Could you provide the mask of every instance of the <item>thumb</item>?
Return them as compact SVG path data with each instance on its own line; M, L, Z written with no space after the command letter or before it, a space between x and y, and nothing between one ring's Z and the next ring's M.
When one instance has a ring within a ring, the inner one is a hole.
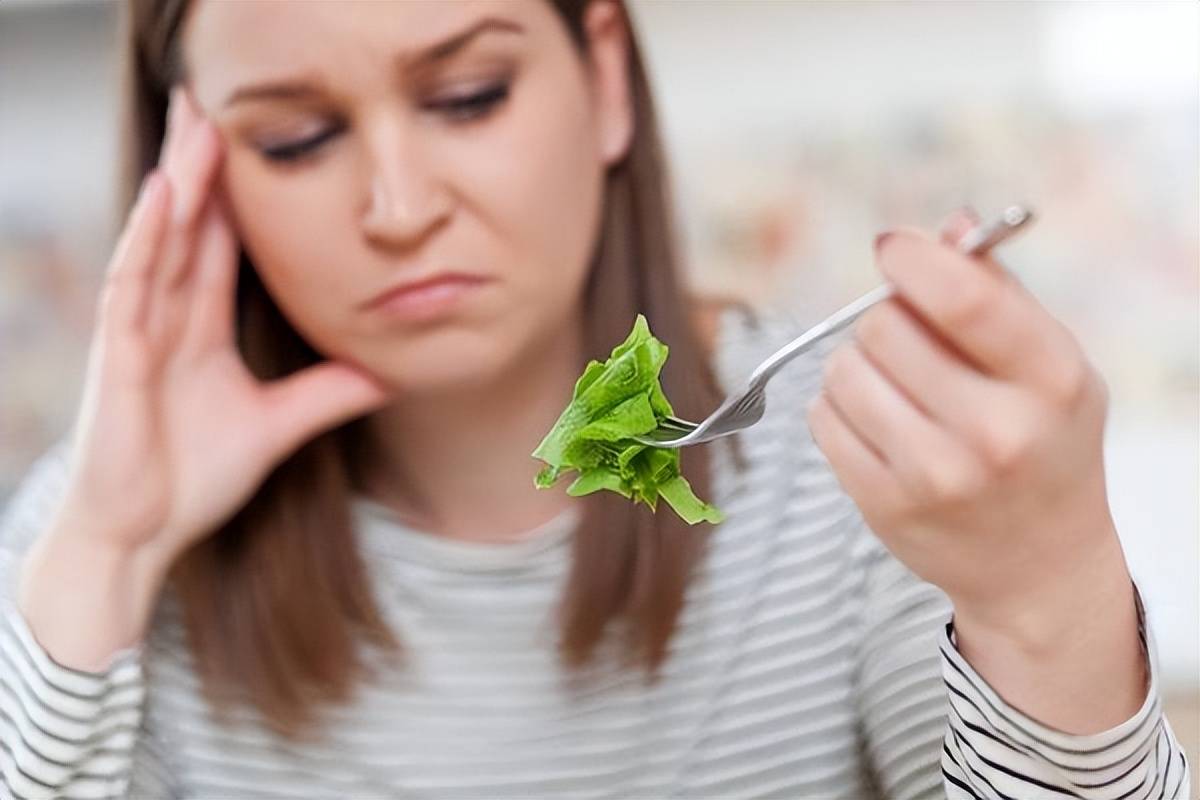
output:
M969 206L963 206L951 213L942 223L939 230L939 237L943 243L955 247L967 233L980 224L980 219L977 213Z
M961 242L966 235L981 224L981 219L971 206L962 206L950 214L942 223L939 229L939 238L942 243L958 249ZM973 258L994 274L1019 287L1020 285L1015 276L1005 268L988 253L973 256Z
M277 436L290 451L318 434L383 406L392 395L384 385L362 370L343 362L328 361L308 368L270 384L267 390L271 421Z

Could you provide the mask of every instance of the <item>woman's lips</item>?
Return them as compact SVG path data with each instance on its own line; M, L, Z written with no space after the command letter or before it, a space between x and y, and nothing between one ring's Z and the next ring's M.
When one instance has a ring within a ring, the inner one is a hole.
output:
M483 278L458 274L451 274L386 292L368 303L365 309L372 313L413 321L427 321L448 313L486 282Z

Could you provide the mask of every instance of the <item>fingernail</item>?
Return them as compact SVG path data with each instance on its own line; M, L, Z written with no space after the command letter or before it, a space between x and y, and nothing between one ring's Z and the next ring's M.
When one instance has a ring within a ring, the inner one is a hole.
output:
M894 233L893 231L885 231L878 234L874 239L873 248L876 253L878 253L884 244Z

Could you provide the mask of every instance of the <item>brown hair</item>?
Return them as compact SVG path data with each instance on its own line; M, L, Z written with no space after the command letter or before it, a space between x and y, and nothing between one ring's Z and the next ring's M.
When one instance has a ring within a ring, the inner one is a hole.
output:
M182 605L190 644L208 699L220 710L236 698L256 706L268 724L284 735L299 736L312 726L320 703L345 701L366 671L358 645L362 639L400 656L400 643L379 612L356 545L349 502L358 480L353 469L362 453L361 425L352 422L309 441L273 471L250 501L224 526L184 555L172 570L171 583ZM670 345L670 355L663 372L663 387L681 416L700 418L720 401L718 387L696 323L696 304L682 290L663 160L648 80L633 32L629 31L629 69L636 128L629 152L607 175L603 217L586 292L588 357L603 359L626 334L637 312L645 313L655 334ZM560 604L561 654L568 668L588 664L614 622L621 622L627 665L643 667L653 678L663 663L683 605L689 578L704 552L709 526L690 527L667 508L658 514L607 491L578 499L585 509L573 541L573 566ZM188 0L128 0L123 20L125 161L121 208L128 208L143 176L155 166L164 133L169 87L181 78L180 35ZM260 378L273 380L321 359L284 319L242 252L237 295L238 345L250 369ZM703 445L682 451L682 468L700 498L711 499L710 452ZM573 41L584 56L583 13L590 0L551 0Z

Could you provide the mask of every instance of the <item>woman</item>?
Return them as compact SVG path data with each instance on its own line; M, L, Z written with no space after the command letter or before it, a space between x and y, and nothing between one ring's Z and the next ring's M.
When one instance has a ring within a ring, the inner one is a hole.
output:
M1187 765L1159 708L1151 648L1105 501L1101 452L1104 388L1070 336L992 262L961 257L951 245L974 221L956 214L939 239L902 229L878 245L879 269L902 293L862 319L852 340L780 375L768 416L739 439L685 452L684 474L729 516L718 528L697 530L608 494L579 499L533 489L530 452L557 416L587 358L604 356L641 310L672 349L663 384L681 414L698 416L791 330L722 312L707 328L678 284L648 87L625 11L617 0L484 3L146 3L127 5L131 174L142 185L109 268L80 416L70 441L40 460L5 519L0 735L4 788L15 797L753 796L1183 797Z

